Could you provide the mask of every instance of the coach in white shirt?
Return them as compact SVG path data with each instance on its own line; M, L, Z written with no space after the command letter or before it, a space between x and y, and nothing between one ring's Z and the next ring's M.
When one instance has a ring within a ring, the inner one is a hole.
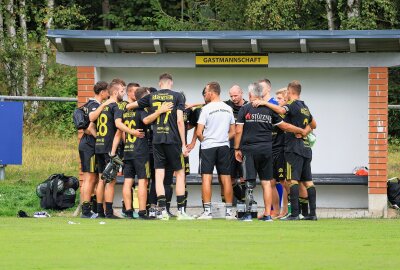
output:
M232 108L220 100L220 86L218 82L209 82L206 87L204 96L205 100L208 104L203 107L199 119L196 133L201 143L200 166L200 172L202 176L202 197L204 205L204 213L197 219L211 219L211 187L214 165L224 187L224 195L226 202L226 219L234 219L235 215L232 212L232 204L233 196L230 173L230 156L229 140L235 135L235 122Z

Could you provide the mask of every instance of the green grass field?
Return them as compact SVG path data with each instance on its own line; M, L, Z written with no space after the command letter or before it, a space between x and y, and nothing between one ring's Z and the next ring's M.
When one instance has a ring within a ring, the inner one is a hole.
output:
M322 220L315 222L277 222L269 223L255 221L251 223L235 221L216 220L210 221L166 221L104 220L107 224L99 225L100 220L92 220L72 219L80 224L67 224L70 219L57 217L45 219L30 219L2 218L0 222L0 269L179 269L364 269L398 269L400 246L399 220Z
M79 157L77 149L78 147L78 140L75 136L67 139L50 136L38 136L35 134L24 134L23 143L23 165L15 165L6 167L6 179L0 182L0 216L15 216L18 210L21 209L29 213L40 210L39 201L35 193L35 188L37 184L45 180L53 173L62 173L69 175L78 176ZM400 145L389 145L388 168L388 177L400 176Z

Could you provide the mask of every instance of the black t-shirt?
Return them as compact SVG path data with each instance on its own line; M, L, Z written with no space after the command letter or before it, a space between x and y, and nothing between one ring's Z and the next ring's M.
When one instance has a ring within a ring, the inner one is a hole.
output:
M289 101L287 105L283 106L286 111L285 122L289 123L295 126L303 129L312 122L313 118L307 106L303 101L299 100L292 100L294 101ZM312 153L311 148L306 140L300 138L300 139L296 138L294 133L287 132L285 135L285 152L293 152L304 157L308 158L312 158Z
M187 140L187 134L189 129L197 126L197 122L199 118L202 106L196 106L198 107L188 108L190 109L185 109L184 114L185 132L185 137L186 139ZM188 142L186 141L186 143Z
M231 107L233 111L235 122L237 121L239 110L240 110L242 106L237 106L230 100L226 100L228 101L224 101L227 105ZM234 138L230 140L230 147L233 148L234 146ZM247 104L249 102L245 100L244 101L244 102L243 106Z
M188 116L188 123L192 126L197 127L197 122L198 122L202 107L204 106L202 105L194 107L193 107L189 115Z
M79 150L82 151L89 152L94 154L96 139L94 136L86 134L82 134L84 135L82 136L79 144ZM87 102L86 106L88 109L89 114L97 109L100 105L97 100L93 99L91 99Z
M262 106L257 108L253 107L252 104L245 104L240 110L238 114L237 120L236 124L244 124L243 128L243 132L241 142L241 149L245 152L250 152L254 154L272 154L272 132L275 124L282 122L282 118L277 114L270 109L266 107Z
M173 109L166 113L161 114L152 124L153 128L153 144L177 144L181 145L181 141L178 128L177 119L177 110L181 110L182 112L185 110L185 106L183 97L180 93L167 89L163 89L156 92L150 94L142 98L138 102L140 108L150 107L150 114L160 108L163 102L173 102Z
M153 154L153 127L150 123L150 125L147 125L146 134L147 139L148 143L148 150L149 154Z
M97 120L97 134L95 150L95 154L109 153L111 150L113 141L116 131L115 121L120 113L120 110L117 103L111 103L105 107L99 116Z
M274 126L274 128L272 134L272 141L273 139L272 148L273 154L275 154L279 153L284 150L285 142L285 132L278 127L279 126ZM279 115L284 121L285 116L286 115Z
M125 134L124 159L125 160L135 159L136 158L143 157L148 154L148 139L146 135L144 138L138 138L129 134ZM137 109L135 110L125 110L122 116L122 121L128 128L133 129L142 129L145 133L148 127L143 123L143 119L149 115L144 109Z
M237 106L230 100L224 101L226 104L232 108L235 120L236 123L238 115L240 109L242 109L240 108L248 103L249 102L245 100L243 100L244 102L245 103L241 106Z

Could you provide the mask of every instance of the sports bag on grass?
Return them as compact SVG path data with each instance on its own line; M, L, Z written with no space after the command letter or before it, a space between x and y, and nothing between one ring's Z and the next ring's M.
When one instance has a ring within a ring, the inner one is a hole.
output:
M397 210L400 206L400 180L396 177L389 179L387 183L387 192L388 200L392 206L393 208L397 208Z
M72 176L66 176L63 174L52 174L48 179L37 186L36 191L37 195L40 199L40 204L43 209L63 210L74 206L76 198L76 191L79 187L79 182L77 178Z

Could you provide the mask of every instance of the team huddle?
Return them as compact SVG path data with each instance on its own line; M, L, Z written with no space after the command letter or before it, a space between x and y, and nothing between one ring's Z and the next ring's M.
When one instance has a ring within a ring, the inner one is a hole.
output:
M125 84L123 80L115 79L110 83L99 81L94 86L95 96L84 105L87 109L90 123L84 132L79 145L83 183L81 191L82 209L82 218L120 218L114 214L113 204L116 173L122 167L124 181L122 190L123 202L123 217L128 218L167 220L175 216L169 211L173 192L173 177L175 176L175 190L177 205L176 220L212 219L211 189L214 169L216 169L221 187L221 197L225 205L225 218L250 221L254 218L253 209L256 204L253 195L257 176L263 189L264 213L257 218L262 221L283 220L316 220L316 191L312 181L311 167L312 151L312 130L316 128L316 122L305 103L300 100L301 84L294 80L287 87L276 92L276 99L271 96L271 82L266 79L250 84L248 88L248 102L243 97L243 90L236 84L229 89L230 100L223 102L220 97L221 89L218 82L209 82L203 90L204 104L187 104L184 93L173 91L173 80L170 74L164 73L159 78L159 90L141 86L136 83ZM188 157L198 141L200 142L199 159L199 173L202 178L202 193L203 213L197 217L187 214L186 204L188 195L186 188L186 176L190 173ZM136 177L137 181L138 213L133 208L133 193ZM233 202L244 206L244 213L240 216L233 211ZM282 204L276 186L278 182L283 186ZM194 128L193 136L188 140L187 131ZM122 100L126 94L127 101Z

